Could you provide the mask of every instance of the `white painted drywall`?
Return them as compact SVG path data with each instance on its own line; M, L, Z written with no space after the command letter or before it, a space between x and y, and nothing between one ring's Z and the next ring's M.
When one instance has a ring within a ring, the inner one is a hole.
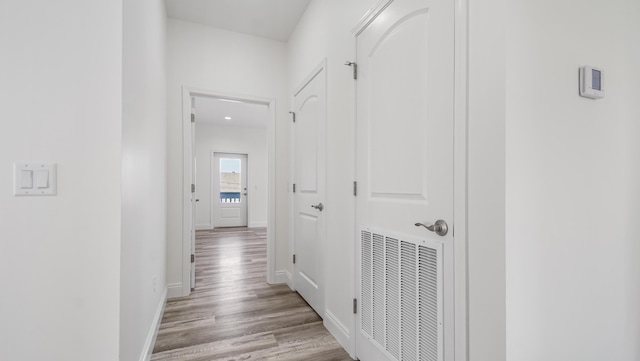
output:
M165 301L166 293L166 96L166 14L163 0L124 1L123 48L122 171L122 224L120 293L120 360L143 360L150 350L157 324L160 320L156 318Z
M247 172L248 192L248 213L249 227L267 227L267 197L268 193L267 184L268 177L267 154L267 136L266 129L223 126L196 122L196 197L199 201L196 206L196 222L197 229L212 229L211 216L213 203L212 190L212 151L229 153L248 154ZM268 116L266 111L264 117Z
M0 302L0 360L19 360L112 361L119 359L120 252L121 222L122 3L108 0L51 2L28 0L3 0L0 5L0 164L0 283L3 287ZM13 197L12 192L12 165L13 161L58 163L58 195L47 197Z
M289 174L288 159L289 143L288 124L290 120L288 102L285 44L280 42L231 32L184 21L169 19L168 24L167 92L168 120L168 221L167 278L171 296L176 295L173 290L182 290L183 250L182 230L183 190L183 166L190 168L190 164L183 164L182 123L182 86L188 86L223 93L239 94L276 100L276 229L274 234L276 242L276 270L285 268L290 262L287 250L289 239L289 204L287 199Z
M287 48L289 78L288 93L291 101L293 92L310 73L323 59L327 59L327 153L326 211L326 219L325 278L325 325L345 348L353 355L353 347L354 319L351 300L354 296L354 279L355 243L353 182L355 174L355 132L354 106L355 102L355 84L350 67L345 66L344 62L355 58L355 38L351 31L365 13L376 4L376 0L341 1L329 0L311 1L290 40ZM289 264L287 270L292 273L292 268ZM292 253L292 243L288 252Z
M507 310L507 354L510 361L610 360L623 361L640 360L640 191L640 89L637 84L640 77L640 2L617 0L607 1L533 1L517 0L508 2L507 53ZM593 65L605 69L605 98L596 101L578 97L578 68L582 65Z
M506 356L505 291L505 104L505 0L485 0L481 1L469 1L468 40L468 111L467 148L467 248L468 268L468 352L470 361L504 361Z

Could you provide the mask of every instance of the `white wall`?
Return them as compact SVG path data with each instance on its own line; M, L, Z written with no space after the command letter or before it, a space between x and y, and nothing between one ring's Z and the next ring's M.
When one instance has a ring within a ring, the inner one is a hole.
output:
M290 121L288 105L287 79L284 43L227 31L193 23L170 19L168 23L168 81L167 85L168 125L168 222L167 226L168 246L167 277L171 294L182 287L182 268L185 257L182 253L182 202L183 186L182 101L182 87L187 86L219 92L276 99L276 127L275 131L276 145L276 228L275 232L276 248L276 270L282 269L290 262L286 246L289 241L289 204L287 199L289 171L287 159L289 145L288 125ZM183 166L190 168L190 163Z
M222 152L248 154L247 172L248 192L248 213L249 227L267 227L267 197L268 193L267 184L268 177L267 154L267 134L266 129L223 126L196 122L196 196L199 200L196 207L197 229L211 229L213 226L211 222L212 203L213 197L211 196L212 186L211 168L212 164L212 152Z
M166 296L166 83L166 14L164 1L160 0L124 1L123 49L122 170L122 213L120 327L120 361L142 360L149 351Z
M122 3L117 1L94 1L70 0L63 3L28 0L3 0L0 4L0 140L0 283L3 287L0 302L0 359L4 360L111 361L118 359L119 337L121 202L122 28ZM12 165L14 161L31 162L56 162L58 166L58 195L47 197L12 197Z
M640 217L640 93L638 86L640 75L640 2L627 0L603 1L535 1L518 0L509 2L507 69L507 305L508 359L515 361L601 360L638 361L640 357L640 232L637 224ZM605 69L605 98L596 101L578 97L578 68L582 65L593 65Z
M468 26L467 153L467 198L468 320L468 352L470 361L504 361L506 357L505 284L505 91L505 14L506 0L487 0L477 1L469 0Z
M341 1L335 0L311 1L290 40L287 47L289 72L288 96L291 101L293 92L310 73L318 66L323 59L327 58L327 137L329 144L327 149L326 204L326 238L325 259L331 260L325 267L325 307L326 311L325 324L338 340L349 352L353 353L352 335L355 327L351 301L354 296L354 256L355 244L353 183L355 175L354 117L355 87L351 68L343 65L346 60L355 60L355 41L351 30L368 10L376 4L376 0ZM292 264L287 264L288 271L293 273ZM289 259L292 253L292 246L289 244Z

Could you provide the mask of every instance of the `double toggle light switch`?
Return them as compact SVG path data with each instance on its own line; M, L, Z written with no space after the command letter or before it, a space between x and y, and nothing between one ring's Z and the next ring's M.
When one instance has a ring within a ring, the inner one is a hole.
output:
M19 196L35 196L56 195L57 191L56 170L56 164L52 163L45 164L43 163L14 163L14 195Z

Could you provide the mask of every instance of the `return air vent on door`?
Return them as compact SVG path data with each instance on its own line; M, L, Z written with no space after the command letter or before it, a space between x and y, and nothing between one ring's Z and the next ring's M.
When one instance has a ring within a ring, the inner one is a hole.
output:
M442 242L400 237L368 228L361 228L361 327L360 331L388 356L389 360L406 361L442 361L443 334L442 277Z

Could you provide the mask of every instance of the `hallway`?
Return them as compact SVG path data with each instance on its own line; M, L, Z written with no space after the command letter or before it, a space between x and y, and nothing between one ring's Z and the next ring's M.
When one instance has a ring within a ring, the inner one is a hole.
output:
M196 237L196 289L189 297L168 300L152 356L152 361L235 360L303 360L307 361L352 360L323 326L320 317L294 292L285 285L267 285L266 280L266 228L226 228L222 230L198 231Z

